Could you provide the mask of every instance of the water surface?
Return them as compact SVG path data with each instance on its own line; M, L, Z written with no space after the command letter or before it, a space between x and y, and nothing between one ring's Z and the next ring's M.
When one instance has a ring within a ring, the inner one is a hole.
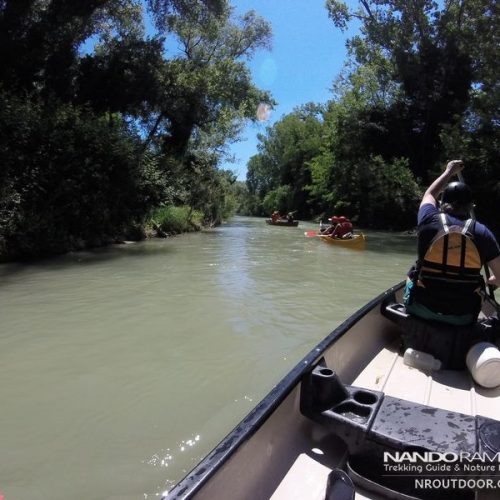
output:
M0 303L2 323L0 336L0 494L7 500L120 500L157 498L179 480L242 419L309 350L355 310L402 278L414 260L415 238L409 235L367 231L367 250L359 252L327 245L315 238L304 238L304 232L317 226L301 223L298 228L267 227L262 219L237 217L227 224L213 230L166 239L116 246L93 252L77 253L33 264L0 265Z

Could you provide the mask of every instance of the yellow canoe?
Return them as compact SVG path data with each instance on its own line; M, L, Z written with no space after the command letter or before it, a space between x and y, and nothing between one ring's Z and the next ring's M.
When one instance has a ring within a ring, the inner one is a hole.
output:
M363 233L354 234L353 238L348 239L332 238L330 236L320 235L321 240L329 244L335 245L343 247L361 250L365 248L366 243L366 239Z

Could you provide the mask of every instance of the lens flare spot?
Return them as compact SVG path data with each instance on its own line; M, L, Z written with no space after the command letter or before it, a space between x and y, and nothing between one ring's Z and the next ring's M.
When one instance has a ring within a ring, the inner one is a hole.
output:
M270 117L271 109L270 105L266 103L260 103L257 108L256 115L258 120L261 122L267 121Z

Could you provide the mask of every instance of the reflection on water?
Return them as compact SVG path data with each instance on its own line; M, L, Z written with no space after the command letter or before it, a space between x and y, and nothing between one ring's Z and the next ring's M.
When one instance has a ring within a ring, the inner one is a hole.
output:
M316 238L305 238L304 231L317 227L303 223L297 228L265 226L263 219L236 218L229 224L206 232L74 254L33 264L0 265L2 326L0 334L0 492L6 499L85 500L154 498L179 480L254 406L299 359L352 312L386 288L401 280L414 259L415 239L412 235L368 232L367 251L357 252L324 244Z

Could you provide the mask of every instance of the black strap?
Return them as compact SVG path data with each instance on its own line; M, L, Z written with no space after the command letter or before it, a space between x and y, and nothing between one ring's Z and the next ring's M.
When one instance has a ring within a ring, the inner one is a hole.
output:
M465 257L466 251L467 239L466 237L462 232L461 237L461 244L460 265L460 274L462 275L464 274L465 262Z
M479 273L479 269L472 269L461 268L458 266L447 265L446 268L448 270L448 274L461 274L464 276L477 276ZM446 269L442 263L437 263L425 260L424 259L420 268L420 272L428 272L437 271L442 272Z
M443 254L442 259L443 271L445 275L447 272L447 267L448 249L449 233L449 229L447 221L446 216L444 213L440 213L440 218L443 228L445 232L443 248Z
M446 274L447 270L447 265L448 249L449 235L448 233L444 235L443 250L442 264L444 273Z

